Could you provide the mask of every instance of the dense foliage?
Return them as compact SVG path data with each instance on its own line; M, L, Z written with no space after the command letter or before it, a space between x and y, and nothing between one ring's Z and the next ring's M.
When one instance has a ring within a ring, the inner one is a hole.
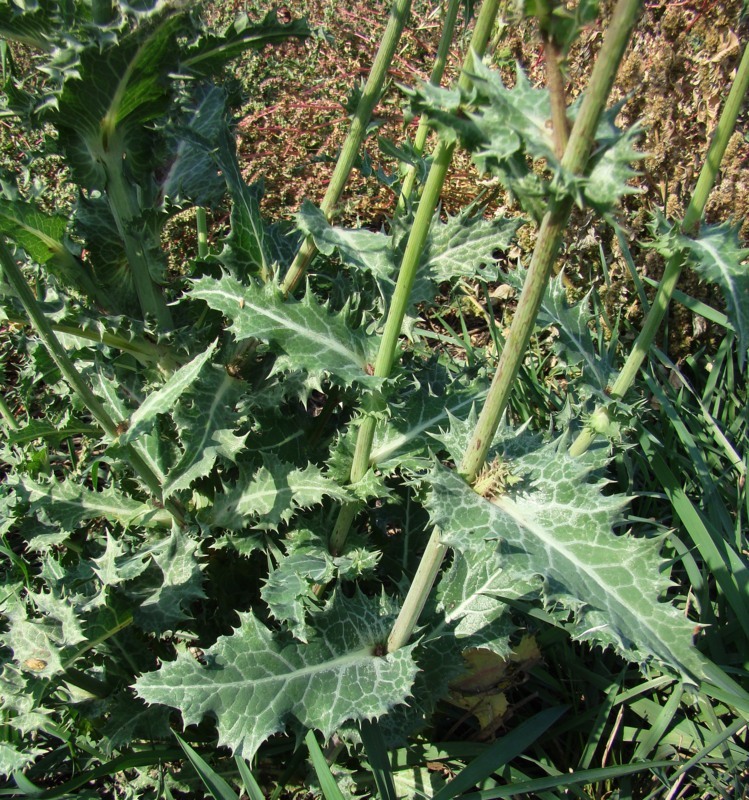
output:
M179 4L43 2L0 6L0 33L19 49L4 49L5 113L58 156L76 196L68 207L50 186L25 186L4 175L0 200L4 369L2 461L2 686L1 793L60 797L120 769L139 770L129 796L166 796L190 790L190 775L156 767L182 757L174 736L215 793L231 790L203 760L228 747L249 792L246 760L284 786L279 765L304 738L328 798L332 793L314 734L362 751L382 796L393 790L392 775L379 756L447 723L435 710L448 695L484 728L504 714L465 700L512 687L511 671L532 672L539 688L522 716L530 748L561 715L582 672L603 699L578 714L600 732L626 704L631 733L610 773L588 774L599 739L590 737L575 755L557 752L499 774L517 753L484 755L443 796L578 769L586 786L652 769L666 794L696 765L705 784L740 785L749 641L746 548L746 357L749 341L746 255L732 227L677 220L653 217L650 242L677 275L686 263L721 291L721 309L701 309L725 334L715 353L695 356L692 383L646 338L624 348L594 289L574 300L562 274L549 277L573 206L611 223L638 165L637 129L620 130L606 99L637 8L628 0L629 27L614 16L607 53L584 101L570 106L560 133L553 89L534 87L520 69L511 87L476 55L484 48L476 33L461 82L448 90L429 83L407 90L408 103L440 136L433 159L400 144L384 144L428 178L422 197L407 195L386 230L335 226L330 205L303 204L293 224L261 215L262 186L244 181L231 128L235 93L224 66L246 50L313 35L306 23L269 14L255 25L242 15L221 35L207 29L196 11ZM441 170L460 146L525 215L494 216L476 202L453 217L438 209ZM523 295L509 334L491 317L487 347L454 332L466 290L488 297L498 283ZM586 0L573 11L528 2L523 13L537 17L542 39L561 60L598 6ZM167 264L163 231L177 215L197 216L201 246L174 269ZM401 765L398 794L433 794L425 762L451 758L450 750ZM496 265L516 244L521 223L537 226L535 251L505 274ZM552 399L543 383L551 371L564 376L565 397ZM475 29L490 32L498 3L487 1ZM362 774L339 779L343 791L372 789ZM443 320L438 349L424 323L428 314ZM217 219L228 212L205 245L206 209ZM400 175L372 175L400 194ZM497 680L470 687L488 668ZM527 347L534 333L542 365ZM674 512L683 529L669 533Z

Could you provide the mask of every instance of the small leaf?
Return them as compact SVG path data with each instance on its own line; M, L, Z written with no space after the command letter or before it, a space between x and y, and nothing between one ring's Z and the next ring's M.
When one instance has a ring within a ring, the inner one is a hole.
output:
M311 548L307 550L299 550L281 559L277 567L270 573L266 582L261 591L261 596L268 605L270 612L279 622L286 623L295 637L303 642L307 642L305 612L312 598L312 589L315 584L325 584L333 578L335 571L332 559L326 552Z
M165 497L189 487L198 478L209 474L220 456L234 462L238 454L243 450L246 436L233 433L239 422L239 414L234 410L241 394L247 388L244 383L231 377L222 366L213 366L202 372L181 397L173 414L183 452L179 460L168 473L163 489Z
M169 412L182 394L195 383L200 372L215 350L215 341L204 351L174 373L161 388L150 393L139 407L131 416L127 430L120 435L120 444L129 444L142 434L150 430L156 419L157 415Z
M738 237L738 229L728 225L719 226L703 226L698 236L694 238L679 236L679 242L690 256L690 264L700 277L718 286L725 300L727 315L739 339L739 362L743 366L749 346L749 265L747 261L749 250L741 247Z
M250 524L256 529L275 530L283 522L288 522L299 508L307 508L319 504L327 495L341 501L349 499L349 494L328 477L316 466L309 464L303 468L279 461L274 457L266 456L264 466L260 468L250 480L240 479L235 486L224 494L217 496L210 519L212 526L236 530L240 530Z
M370 599L359 593L349 600L336 593L323 611L311 619L309 644L301 644L270 630L251 614L240 614L240 626L229 636L222 636L205 654L205 665L184 654L139 679L135 691L149 703L160 702L179 709L186 725L197 724L209 713L217 719L219 742L249 761L263 741L290 725L320 730L327 739L345 721L379 717L407 699L417 671L412 655L412 645L390 655L378 655L373 651L384 644L395 615L385 600Z
M162 577L156 590L148 596L136 611L134 616L139 625L147 630L162 634L168 630L174 630L181 623L190 618L189 606L193 601L206 597L202 587L203 577L197 558L199 543L174 525L169 538L150 548L149 553L161 571Z

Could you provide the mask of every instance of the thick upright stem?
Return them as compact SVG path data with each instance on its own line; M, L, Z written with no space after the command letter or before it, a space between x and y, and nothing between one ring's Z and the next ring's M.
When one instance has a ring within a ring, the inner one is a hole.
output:
M437 54L430 78L430 83L438 87L443 76L453 38L461 0L450 0L444 22ZM394 214L394 221L403 213L412 194L417 173L417 165L411 165L407 170ZM413 145L413 149L419 157L423 152L430 127L428 117L425 113L420 119Z
M410 10L411 0L396 0L392 8L387 26L353 118L350 130L342 148L331 179L320 207L327 218L331 218L334 209L339 200L365 136L372 113L381 96L387 75ZM316 247L309 236L304 242L291 265L282 285L283 293L288 294L296 287L316 252Z
M519 306L493 382L478 424L461 465L461 471L473 482L485 460L488 450L509 396L509 391L526 348L544 289L550 273L572 201L558 201L553 204L544 218ZM608 96L620 61L626 47L639 10L639 0L619 0L614 15L595 68L579 115L574 127L562 162L565 167L577 172L585 165L601 112ZM388 650L393 651L407 642L412 633L441 566L446 550L439 531L435 529L424 552L416 577L409 590L388 642Z
M408 239L374 368L375 377L389 378L396 355L398 343L409 299L421 258L455 147L454 143L448 144L440 142L432 164ZM480 56L485 50L498 10L499 0L486 0L481 9L474 31L469 52L460 79L460 85L466 89L470 81L469 75L472 65L473 51ZM351 482L355 483L363 477L368 469L376 423L376 419L370 416L364 419L359 430L351 471ZM329 546L332 553L340 553L357 510L356 504L344 504L330 538Z
M572 205L571 197L553 201L543 219L523 290L504 349L486 401L459 470L472 483L483 466L501 418L506 408L510 393L531 336L541 302L564 232ZM580 111L573 128L562 161L562 167L577 174L584 168L594 141L597 127L640 9L641 0L619 0L593 71Z
M681 227L683 232L690 233L696 229L701 219L727 145L734 130L744 97L749 89L749 46L746 46L738 71L716 129L692 197L686 211ZM678 252L667 260L665 271L652 305L646 317L643 327L623 368L610 390L612 398L622 398L632 385L651 346L665 314L678 281L684 262L683 256ZM576 439L569 450L570 455L578 456L586 452L597 436L593 426L587 426ZM606 417L609 412L600 406L593 414Z
M142 235L137 230L138 211L123 172L123 159L121 150L111 140L104 163L107 173L107 197L110 208L124 246L142 313L154 317L162 330L170 330L173 326L171 314L161 291L152 278L148 260L147 247Z

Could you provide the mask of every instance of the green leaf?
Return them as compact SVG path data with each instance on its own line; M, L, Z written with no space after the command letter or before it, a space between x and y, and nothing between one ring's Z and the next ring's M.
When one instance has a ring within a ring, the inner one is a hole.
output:
M177 491L189 488L193 481L210 473L219 457L234 462L238 454L244 449L245 435L236 435L234 431L239 423L239 415L235 409L238 400L247 387L244 383L231 377L222 366L213 366L204 370L182 396L173 414L183 452L179 460L168 473L164 488L165 498Z
M181 63L181 67L199 73L213 73L230 60L240 55L248 49L260 49L268 44L281 43L291 37L305 38L313 34L305 20L297 19L285 24L279 24L275 9L266 14L265 18L259 23L251 25L246 13L241 13L222 35L204 35L187 49Z
M496 175L506 187L520 199L536 217L540 216L539 200L551 195L572 194L580 205L583 197L602 212L615 205L622 196L634 192L626 181L635 174L629 167L630 162L642 158L632 145L639 132L636 128L622 134L611 121L617 109L604 115L597 131L598 146L591 159L588 176L575 175L565 170L556 154L551 118L549 90L533 87L519 66L514 87L510 89L504 85L499 71L490 69L479 59L474 59L471 89L463 92L441 89L426 83L412 93L412 108L419 113L426 113L432 125L448 140L460 140L472 154L479 169ZM567 112L573 121L580 106L576 102ZM541 177L541 171L532 162L546 170L546 178Z
M175 732L174 735L177 739L180 745L211 795L216 800L238 800L238 796L221 776L213 770L201 756Z
M211 358L216 346L215 341L204 351L174 373L159 390L151 392L131 416L127 430L120 435L120 443L124 445L131 443L144 433L148 432L155 422L157 415L168 413L183 393L194 384L207 361Z
M305 738L305 742L308 748L313 767L317 775L325 800L344 800L344 796L339 788L335 778L332 773L329 765L316 738L314 731L309 730Z
M169 723L170 710L164 706L148 706L139 698L132 696L129 689L119 693L115 702L101 731L106 754L111 755L116 751L121 750L138 739L151 742L168 740L173 732Z
M446 222L442 222L436 213L432 223L419 268L435 284L486 276L488 280L494 280L494 274L486 275L486 268L493 266L500 254L506 252L514 240L518 229L524 222L520 218L500 218L486 219L483 215L474 213L471 207L454 216L448 215Z
M536 323L543 328L555 326L558 331L558 339L555 343L555 349L568 365L580 365L587 384L603 393L615 371L608 353L600 353L591 331L591 322L593 318L590 308L590 292L573 305L569 303L564 282L564 274L560 273L549 281L545 290ZM521 291L528 271L521 266L504 274L507 283Z
M749 265L747 261L749 250L741 247L738 237L738 229L727 224L719 226L703 226L698 236L694 238L680 236L678 241L686 250L690 257L690 264L700 277L718 286L726 303L726 313L738 336L740 365L744 363L749 346Z
M390 402L399 411L391 417L383 420L377 425L369 463L386 473L407 466L418 468L423 465L422 459L428 456L430 450L439 446L440 431L449 427L452 416L463 420L475 405L480 404L486 395L488 387L485 381L479 380L467 383L460 379L455 379L437 365L424 373L415 373L416 388L411 383L407 386L402 399L395 395Z
M93 276L87 265L75 257L65 243L65 238L69 223L68 217L61 214L45 214L32 205L18 200L10 201L0 198L0 231L17 243L26 252L29 257L38 263L46 266L62 281L95 299L101 297L100 289L95 285Z
M508 657L511 651L509 639L515 628L511 620L508 605L497 596L506 592L509 581L504 556L496 541L480 539L467 548L455 552L449 569L441 576L437 591L437 613L434 617L440 621L425 634L428 641L436 640L448 633L457 638L462 649L475 648L486 648L504 657Z
M155 591L148 596L134 614L136 621L144 629L162 634L169 630L173 631L184 621L191 618L189 607L192 602L206 596L202 588L203 576L197 557L199 543L174 525L169 538L149 548L149 553L163 575Z
M276 530L281 523L288 522L299 508L308 508L321 503L324 497L329 496L341 502L350 498L348 493L329 478L316 465L308 464L304 469L280 461L273 456L265 456L264 463L250 480L242 476L233 488L217 496L210 516L211 526L239 530L251 524L255 529Z
M168 523L169 515L161 509L133 499L110 487L97 492L82 486L77 480L67 479L61 481L51 480L47 483L36 482L25 476L15 476L8 480L13 482L18 498L29 503L30 512L46 523L72 533L78 527L89 520L101 518L128 527L134 525L161 527Z
M162 194L178 204L187 198L200 205L216 205L226 192L226 181L219 172L215 157L212 151L224 133L226 125L226 98L224 92L214 86L198 88L195 102L186 109L185 118L174 132L177 143L176 151L169 170L162 183Z
M183 14L171 14L156 22L144 22L118 40L110 40L107 47L89 46L80 53L76 79L67 80L58 101L58 108L52 119L60 131L60 139L78 184L89 189L106 190L106 164L113 146L126 154L131 171L136 171L153 158L151 135L143 125L166 109L171 95L164 89L168 73L177 71L179 50L176 40L183 27Z
M8 742L0 742L0 775L9 778L13 772L21 772L39 755L45 752L42 748L35 747L27 743L22 743L20 748L13 744Z
M270 343L274 350L283 352L296 369L303 369L320 380L328 374L345 386L356 382L372 388L381 381L367 374L367 366L373 362L377 342L363 331L351 328L345 311L335 315L319 304L309 291L301 302L283 298L277 287L270 285L261 288L253 284L245 286L228 275L218 280L203 278L195 281L189 296L202 300L232 321L231 329L238 341L250 338L256 338Z
M416 674L411 645L387 656L373 652L382 647L394 619L393 610L385 599L368 598L359 593L349 600L337 592L324 609L311 620L309 644L301 644L270 630L251 614L240 614L240 627L229 636L220 637L214 646L205 651L205 665L185 654L138 679L135 691L149 703L160 702L179 709L186 725L197 724L208 714L216 717L220 743L249 761L265 739L290 725L320 730L327 739L345 721L379 717L407 699Z
M635 144L642 134L641 128L635 125L622 132L615 135L612 143L600 148L601 152L594 152L589 163L587 176L582 183L584 193L589 205L601 212L605 212L615 206L624 195L638 194L642 190L628 183L640 173L631 168L632 163L644 159L647 155L635 149Z
M535 585L547 608L570 617L568 625L575 638L614 647L627 659L644 663L652 659L693 679L702 673L696 649L691 645L692 624L669 603L660 601L670 585L656 551L657 543L614 534L611 527L623 520L624 497L602 494L605 482L594 477L607 463L599 448L576 460L567 455L564 440L542 445L527 433L501 442L494 450L512 469L516 483L512 486L494 485L492 502L479 495L458 475L437 465L430 477L432 491L426 503L434 522L443 532L444 542L459 550L470 550L479 539L499 540L507 579L504 591L494 582L492 591L514 598L526 592L528 583ZM489 487L491 476L485 473L479 480Z
M267 604L272 615L280 622L285 622L294 636L301 641L307 642L305 612L313 598L312 589L315 584L325 585L333 578L335 571L332 558L326 553L318 548L310 548L306 550L298 550L281 559L275 569L271 571L266 582L261 591L261 597Z

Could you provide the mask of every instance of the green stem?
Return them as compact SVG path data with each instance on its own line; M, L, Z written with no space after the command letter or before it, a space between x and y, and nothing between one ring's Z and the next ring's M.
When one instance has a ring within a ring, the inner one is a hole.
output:
M411 0L396 0L391 10L387 26L353 118L350 130L342 148L331 179L320 207L327 219L331 218L335 206L339 200L366 134L367 128L373 111L382 94L387 75L410 10ZM284 295L292 292L299 282L317 250L310 236L305 241L296 256L282 284Z
M485 460L489 445L506 405L510 387L519 368L519 363L525 351L541 298L552 267L569 212L571 200L554 202L544 218L519 306L493 382L478 424L461 465L461 471L474 480ZM591 79L581 110L570 137L562 163L568 169L578 172L585 165L600 115L610 91L619 63L627 44L639 10L639 0L619 0ZM411 636L441 566L446 550L439 531L435 528L428 542L415 577L394 625L387 649L393 651L407 642ZM527 294L525 308L519 308Z
M131 271L136 292L142 313L155 318L159 327L164 330L170 330L173 326L171 314L159 286L153 281L148 261L147 245L137 219L138 213L132 193L126 182L123 172L124 157L121 149L110 139L105 151L104 165L107 175L107 200L124 247ZM116 131L111 136L116 139Z
M407 595L388 639L387 652L393 652L408 642L417 623L440 569L442 562L447 551L447 546L442 543L440 530L436 526L433 530Z
M403 256L396 285L374 367L374 375L383 378L389 377L396 357L398 344L409 299L421 258L455 147L455 143L439 142L409 236ZM483 55L498 10L499 0L486 0L482 6L473 34L471 44L459 82L460 88L469 88L473 54ZM355 483L363 478L370 466L370 459L376 424L375 416L368 416L363 420L359 430L351 469L350 482ZM356 502L343 504L328 544L332 554L340 553L358 509Z
M209 253L208 243L207 216L205 208L199 206L196 210L197 243L198 249L198 257L202 259L207 257Z
M543 219L520 300L487 398L460 467L460 472L472 483L483 466L501 418L505 411L513 385L529 342L538 312L566 227L572 205L572 197L553 200ZM574 173L582 173L594 142L597 127L640 9L641 0L619 0L616 7L562 160L562 168Z
M461 0L450 0L447 10L437 54L430 78L430 83L436 86L440 85L446 65L450 47L452 43ZM394 222L402 215L412 194L417 173L417 166L413 164L409 166L405 176L393 218ZM430 127L428 116L424 113L420 119L418 127L413 144L413 149L419 156L423 153Z
M12 430L20 430L20 425L16 419L12 411L8 405L3 395L0 394L0 414Z
M113 333L91 329L84 329L74 325L50 322L51 329L55 332L99 343L128 353L145 362L155 363L168 374L180 367L181 363L168 348L139 337L128 339ZM13 322L25 324L26 320L19 315L7 313L6 318Z
M23 305L31 323L66 380L73 389L106 434L114 440L119 436L117 423L113 420L80 374L57 338L5 243L0 239L0 262L4 274ZM144 482L154 497L161 502L162 490L158 478L136 450L129 446L127 456L131 466ZM172 501L165 506L180 525L184 524L183 511Z
M729 140L734 130L744 97L749 89L749 46L747 46L716 129L694 191L681 225L682 232L689 234L695 231L701 219ZM619 375L610 390L611 398L622 398L633 384L664 317L684 265L682 253L676 253L669 258L655 298L645 320L641 331ZM590 424L578 436L568 451L574 458L586 452L598 435ZM593 414L607 418L609 412L605 407L599 407Z

